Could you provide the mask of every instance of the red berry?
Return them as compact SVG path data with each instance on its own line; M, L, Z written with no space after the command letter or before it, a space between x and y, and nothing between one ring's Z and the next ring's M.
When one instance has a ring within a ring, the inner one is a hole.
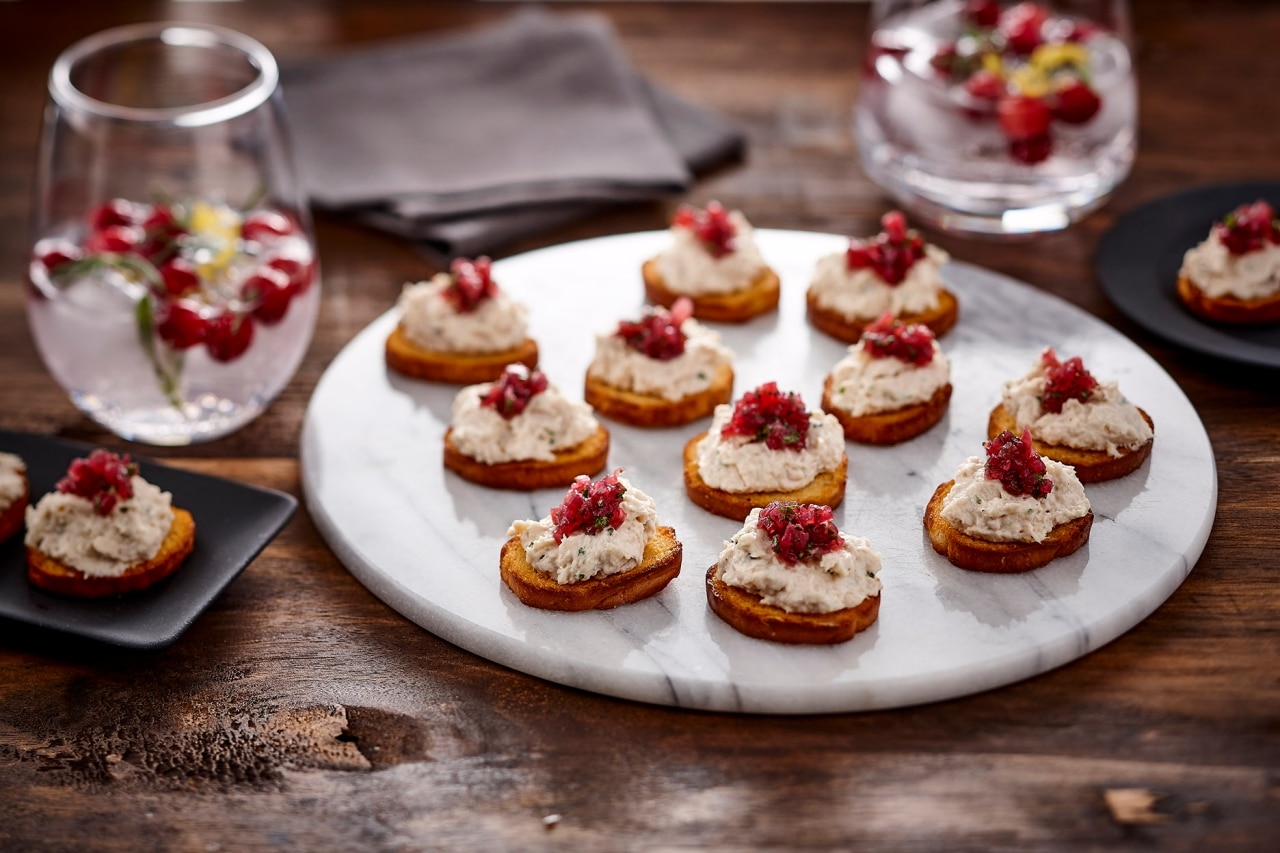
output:
M491 276L491 262L488 257L480 256L473 261L463 258L455 258L451 265L451 284L443 293L445 299L449 301L459 313L468 313L475 310L482 302L497 295L498 289Z
M881 219L881 223L884 234L889 241L895 243L903 241L906 237L907 231L907 224L905 215L899 210L892 210L884 214Z
M138 227L126 225L110 225L91 234L85 242L84 247L85 251L90 254L107 253L122 253L131 251L139 245L144 236L142 230Z
M204 342L210 357L219 362L230 362L242 356L252 342L254 329L253 319L246 314L227 311L218 315L208 322Z
M160 266L159 271L166 293L172 297L180 297L200 289L200 279L195 266L185 258L175 257Z
M920 324L906 325L895 319L892 314L886 312L864 329L860 341L862 347L874 358L894 357L906 363L921 366L931 363L934 353L934 336L927 326Z
M970 0L966 3L965 14L968 20L975 26L982 28L991 28L996 26L1000 18L1000 6L996 0Z
M808 413L800 396L794 392L783 394L773 381L745 393L736 403L730 420L721 430L722 437L743 436L754 442L764 441L770 450L789 449L799 451L804 449L810 424Z
M1025 164L1032 165L1043 161L1051 155L1053 148L1053 140L1047 133L1033 138L1009 140L1009 153L1012 159Z
M618 469L594 484L587 475L578 475L561 504L550 511L550 517L554 525L553 532L554 541L559 545L566 536L577 534L596 535L608 529L617 529L626 520L626 513L621 504L627 488L617 480L622 469Z
M1004 35L1009 49L1014 53L1026 55L1031 53L1043 42L1042 29L1051 16L1046 8L1034 2L1022 2L1004 11L999 22L999 28Z
M303 293L309 288L313 278L313 266L296 258L285 256L279 256L271 259L267 262L267 266L284 273L288 277L290 290L296 295Z
M1065 35L1064 40L1070 42L1082 43L1105 31L1103 27L1093 22L1085 20L1078 20L1072 22L1069 29Z
M80 259L82 254L79 248L69 241L57 239L45 239L38 242L34 248L35 259L50 273L54 272L57 268Z
M139 215L137 207L130 201L117 198L108 201L99 206L90 217L91 230L97 232L113 226L132 225L137 222Z
M692 315L692 302L686 297L681 297L669 312L662 309L651 309L638 321L620 321L614 335L623 339L630 348L652 359L663 361L674 359L684 353L686 338L680 326Z
M73 460L69 467L67 475L58 481L55 487L58 492L76 495L92 502L96 513L105 516L110 514L120 500L129 500L133 495L131 479L138 471L137 465L132 462L128 455L117 455L103 449L96 449L86 458Z
M1267 242L1280 243L1280 221L1277 221L1275 211L1267 202L1260 200L1254 203L1242 205L1226 216L1214 229L1220 241L1232 254L1239 255L1262 249Z
M846 266L850 271L863 268L872 268L885 284L895 285L902 282L915 262L924 257L924 238L916 232L908 230L905 215L895 209L885 214L881 221L883 231L875 237L868 240L852 238L846 253Z
M1052 348L1048 348L1041 356L1046 378L1045 388L1041 401L1042 408L1051 413L1061 413L1065 402L1071 399L1076 399L1083 403L1088 401L1098 383L1091 373L1085 369L1080 357L1073 357L1061 363Z
M785 565L792 565L815 558L842 547L844 542L834 521L834 513L830 507L817 504L802 504L792 501L774 501L765 506L760 512L757 519L757 528L770 538L773 551Z
M1054 102L1052 112L1054 118L1072 124L1082 124L1093 118L1100 109L1101 101L1097 93L1082 81L1074 80L1056 92L1052 97Z
M278 212L271 210L257 210L245 217L241 227L241 235L245 240L260 242L267 241L290 234L294 229L294 223L289 218Z
M161 303L157 308L156 334L173 349L185 350L204 342L206 336L208 324L201 314L197 304L186 300Z
M1002 131L1008 139L1023 140L1045 135L1048 133L1052 117L1049 107L1042 99L1024 95L1008 95L997 102L997 115Z
M930 65L940 74L944 76L950 76L958 54L956 43L948 42L939 46L930 60Z
M545 391L549 384L544 373L538 370L532 370L519 363L506 366L503 374L481 397L481 405L492 408L506 420L510 420L524 411L532 397Z
M673 221L673 225L691 230L712 257L719 258L731 253L735 248L736 228L729 217L729 212L717 201L710 201L704 211L688 205L681 205Z
M174 256L178 250L178 241L186 232L174 216L170 208L165 205L156 205L141 223L144 235L139 251L155 263L159 263Z
M1052 491L1053 483L1046 475L1045 461L1035 452L1029 430L1025 430L1021 438L1006 430L983 445L987 455L985 478L999 480L1007 493L1015 496L1028 495L1038 499L1046 496Z
M1006 92L1006 83L1000 75L985 69L977 71L966 80L964 89L972 97L981 101L998 101Z
M251 312L256 319L268 325L272 325L280 321L286 313L293 294L288 276L283 272L268 266L260 268L242 284L241 297L252 306Z

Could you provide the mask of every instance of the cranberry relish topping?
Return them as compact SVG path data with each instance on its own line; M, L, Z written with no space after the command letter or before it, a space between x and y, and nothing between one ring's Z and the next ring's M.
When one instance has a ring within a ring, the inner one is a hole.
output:
M1239 206L1213 228L1221 243L1234 255L1241 255L1263 249L1267 243L1280 244L1280 222L1273 208L1266 202L1261 200L1254 203Z
M452 280L450 286L443 292L444 296L459 313L471 313L484 301L497 295L498 289L491 277L491 259L482 255L473 261L465 258L457 258L452 261L450 274Z
M1029 430L1025 429L1020 439L1007 429L983 445L987 455L985 474L987 479L999 480L1007 493L1014 496L1029 495L1037 499L1045 497L1052 491L1053 483L1046 475L1046 467L1042 458L1035 452Z
M686 338L680 326L692 316L692 302L686 297L680 297L669 312L659 308L649 311L638 321L620 321L614 336L622 338L630 348L639 352L652 359L663 361L675 359L684 352Z
M894 357L906 363L921 366L929 364L933 359L934 350L933 346L934 336L927 326L920 324L907 325L895 319L891 313L886 312L864 329L861 339L861 346L874 358Z
M814 504L801 504L791 501L773 501L763 508L758 516L757 527L771 538L773 552L788 566L813 559L842 547L844 542L833 520L833 511L829 506Z
M1091 373L1084 368L1081 358L1077 356L1060 363L1053 348L1047 348L1042 356L1046 379L1045 390L1040 400L1042 408L1049 412L1056 414L1061 413L1064 405L1069 399L1076 399L1083 403L1088 402L1098 383Z
M548 381L544 373L536 369L531 371L522 364L511 364L506 367L502 376L481 397L481 405L493 408L504 420L510 420L523 412L533 397L547 389Z
M846 265L849 271L870 267L886 284L896 285L902 282L913 265L925 255L923 237L914 230L908 231L905 216L901 211L894 210L887 213L881 218L882 232L874 237L867 239L852 238L846 253Z
M781 393L775 382L769 382L752 391L748 391L737 401L731 418L721 431L723 437L744 436L755 442L763 441L770 450L787 449L797 451L805 449L810 423L808 413L798 393Z
M77 459L72 462L65 477L58 481L56 488L57 492L76 495L92 502L96 513L105 516L110 514L120 500L127 500L133 496L131 477L137 473L138 468L128 455L118 455L102 449L95 449L87 459Z
M566 536L580 533L594 536L608 529L617 529L625 520L626 514L621 505L626 489L617 478L623 469L616 469L613 473L593 483L587 475L578 475L567 493L561 505L552 509L549 515L554 525L553 534L554 541L559 545Z
M720 258L735 250L736 228L729 218L729 213L718 201L710 201L704 211L689 205L682 205L677 211L673 220L674 225L692 231L713 258Z

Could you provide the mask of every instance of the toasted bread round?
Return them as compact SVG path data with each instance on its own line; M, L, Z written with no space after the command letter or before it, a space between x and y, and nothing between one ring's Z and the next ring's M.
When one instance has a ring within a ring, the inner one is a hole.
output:
M924 523L934 550L962 569L992 573L1020 573L1044 566L1055 558L1073 553L1088 541L1093 519L1091 510L1084 516L1061 524L1052 529L1042 542L998 542L986 540L963 533L942 517L941 512L944 499L954 485L954 479L942 484L936 489L925 510Z
M777 309L780 297L780 279L773 270L766 267L755 280L743 289L724 293L714 293L695 295L678 293L669 289L658 269L657 260L653 258L645 262L642 267L646 297L650 302L670 308L682 296L687 296L693 302L693 316L700 320L733 323L740 323Z
M849 343L857 343L866 326L875 321L877 317L849 318L838 312L819 305L811 288L806 295L807 313L810 321L816 328L837 339ZM928 327L936 337L941 337L956 324L959 314L959 304L954 294L944 288L939 290L939 304L935 309L923 312L909 312L898 315L896 319L906 324L922 324Z
M584 399L600 414L622 422L641 427L665 427L681 425L711 415L717 405L731 401L734 374L730 365L721 365L717 370L712 382L707 389L676 400L670 400L656 395L625 390L606 383L588 370L585 381Z
M592 475L605 468L610 444L610 437L606 428L601 424L595 433L577 445L554 452L554 460L520 460L491 464L485 464L461 452L452 440L452 427L447 430L444 437L444 465L464 478L488 487L524 491L571 484L579 474Z
M1280 322L1280 291L1266 298L1242 299L1233 296L1209 297L1188 276L1180 275L1177 282L1177 293L1189 310L1203 318L1220 323L1240 325L1260 325Z
M519 347L490 353L463 353L436 351L425 349L412 342L404 333L398 325L388 337L385 346L385 358L388 366L405 376L432 381L463 385L497 380L508 364L521 363L532 370L538 363L538 347L534 340L527 337Z
M682 559L682 545L676 538L674 528L662 526L646 543L641 563L633 569L612 575L596 577L570 584L561 584L530 566L518 536L507 540L502 547L500 558L500 577L524 604L537 608L562 611L581 611L595 609L609 609L641 600L655 595L680 573Z
M768 605L755 593L728 585L719 576L714 565L707 571L705 586L709 606L714 613L737 631L751 637L786 644L833 644L845 642L874 623L878 615L880 594L869 596L856 606L827 613L791 613L772 605Z
M1132 450L1120 449L1121 456L1112 457L1104 450L1088 450L1044 443L1033 437L1033 449L1039 454L1074 467L1077 476L1082 483L1093 483L1111 480L1128 474L1140 467L1150 454L1154 439L1154 435L1146 443ZM1019 435L1021 429L1010 412L1000 403L991 411L988 424L988 437L992 438L1007 429ZM1153 421L1145 411L1139 408L1139 414L1154 429Z
M174 507L172 523L156 554L148 560L131 566L120 576L112 577L89 576L30 547L26 547L27 576L32 585L54 593L85 598L96 598L121 594L149 587L174 572L194 548L195 526L193 517L188 511Z
M839 466L834 470L821 473L805 487L791 491L771 491L736 493L711 488L702 478L698 469L696 447L708 433L703 432L689 440L685 445L683 457L683 469L686 492L694 503L715 514L742 522L753 508L764 507L774 501L791 501L820 504L834 508L840 504L845 496L848 460L847 454L843 454Z
M843 428L846 439L855 442L877 445L892 445L911 439L923 433L939 422L946 412L952 392L952 386L948 383L937 389L929 400L897 409L858 416L854 416L832 403L832 377L828 376L824 383L821 407L827 412L835 416Z
M21 529L24 524L25 512L29 499L29 482L24 472L19 474L23 483L23 492L9 504L0 514L0 543L4 542Z

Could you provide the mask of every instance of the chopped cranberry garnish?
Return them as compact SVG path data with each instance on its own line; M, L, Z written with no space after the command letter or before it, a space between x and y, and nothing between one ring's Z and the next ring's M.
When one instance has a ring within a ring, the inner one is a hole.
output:
M1273 208L1265 201L1260 200L1254 203L1239 206L1213 228L1221 243L1234 255L1241 255L1264 248L1268 241L1275 244L1280 244L1280 223Z
M920 324L907 325L895 319L891 313L886 312L863 330L860 345L874 358L894 357L906 363L921 366L929 364L933 360L934 348L934 336L927 326Z
M245 240L258 242L267 241L290 234L294 229L294 224L288 217L278 212L269 210L257 210L245 217L241 227L241 235Z
M178 297L186 295L200 288L200 280L196 267L189 261L183 258L175 257L162 264L158 270L167 294L172 297Z
M497 295L498 289L491 276L491 259L482 255L473 261L465 258L457 258L452 261L450 273L451 283L443 292L443 296L460 313L468 313L474 310L484 301Z
M113 226L132 225L138 221L138 210L136 204L124 199L112 199L99 206L90 217L90 226L92 231L97 232Z
M208 321L204 342L210 357L219 362L230 362L240 357L249 347L253 339L254 325L253 319L248 315L236 312L226 311Z
M77 246L65 240L47 239L37 243L34 251L36 260L44 266L47 271L51 273L60 267L78 260L82 257L82 252Z
M521 364L511 364L506 367L503 374L481 397L481 405L492 408L507 421L524 412L531 398L547 389L548 381L544 373L538 370L531 370Z
M734 251L735 247L736 228L729 217L729 212L717 201L710 201L704 211L689 205L681 205L672 221L675 226L691 230L712 257L720 258Z
M994 0L970 0L966 3L965 15L969 22L979 28L994 28L1000 20L1000 4Z
M144 237L144 232L138 227L127 225L110 225L89 235L85 242L84 248L86 253L92 254L105 252L112 253L122 253L132 251L141 243Z
M1048 133L1052 117L1052 111L1043 99L1022 95L1011 95L1000 99L997 105L997 117L1002 131L1007 138L1017 140L1031 139Z
M1052 491L1053 483L1046 475L1046 467L1042 458L1035 452L1029 430L1024 430L1021 439L1007 429L983 445L987 455L984 477L1000 481L1005 491L1013 496L1028 495L1038 499L1045 497Z
M770 538L774 552L786 565L792 565L812 559L843 547L844 541L833 519L834 515L830 507L817 504L802 504L792 501L774 501L765 506L760 512L757 519L757 527Z
M685 320L692 316L692 302L686 297L680 297L669 312L660 308L651 309L638 321L620 321L614 335L624 340L628 346L650 358L662 361L675 359L684 352L686 339L681 327Z
M96 449L86 458L73 460L66 475L56 483L56 490L61 493L72 494L91 501L97 514L105 516L110 514L120 500L129 500L133 495L131 479L138 471L137 465L133 463L128 455L117 455L103 449Z
M1043 161L1051 155L1053 150L1053 141L1049 133L1027 139L1017 139L1009 141L1008 150L1011 157L1021 163L1032 165Z
M550 510L550 518L554 525L553 532L554 541L558 544L567 536L575 534L597 535L607 529L617 529L627 518L621 503L627 488L620 483L618 477L623 469L617 469L609 475L593 483L587 475L576 476L561 505Z
M999 28L1005 37L1007 46L1015 53L1024 55L1031 54L1043 41L1042 30L1050 17L1049 10L1037 3L1031 2L1023 2L1005 10L999 21Z
M246 279L242 287L242 298L253 305L251 312L255 318L266 324L271 325L280 321L286 313L293 294L288 276L284 272L265 265Z
M1078 79L1070 82L1051 96L1053 101L1052 112L1054 118L1070 124L1082 124L1093 118L1100 109L1101 99L1091 87Z
M899 210L885 213L881 221L883 231L874 238L866 239L852 239L846 252L846 266L850 271L870 267L887 284L896 285L902 282L913 265L924 256L924 238L917 232L907 230L905 217Z
M775 382L770 382L745 393L736 403L730 420L720 431L724 437L743 436L754 442L764 441L770 450L786 449L798 451L805 449L810 423L808 413L799 394L780 392Z
M1084 368L1081 358L1077 356L1060 363L1053 348L1047 348L1042 356L1046 380L1044 393L1041 399L1042 408L1051 413L1061 413L1064 405L1069 399L1076 399L1083 403L1088 401L1098 383L1091 373Z
M205 341L208 324L201 314L197 305L185 300L179 300L161 304L157 308L156 334L174 349L185 350Z

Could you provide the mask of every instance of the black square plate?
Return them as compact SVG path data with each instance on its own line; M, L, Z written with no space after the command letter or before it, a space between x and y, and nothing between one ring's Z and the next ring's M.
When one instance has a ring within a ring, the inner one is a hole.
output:
M117 646L138 649L160 649L174 642L248 564L263 550L296 511L297 499L287 494L166 466L134 456L145 479L173 494L174 504L191 512L196 524L195 548L182 566L169 577L144 590L112 598L79 599L46 593L27 582L22 531L0 546L0 618L69 633ZM26 462L32 505L54 488L74 458L87 456L94 446L45 436L0 430L0 450L18 455Z

